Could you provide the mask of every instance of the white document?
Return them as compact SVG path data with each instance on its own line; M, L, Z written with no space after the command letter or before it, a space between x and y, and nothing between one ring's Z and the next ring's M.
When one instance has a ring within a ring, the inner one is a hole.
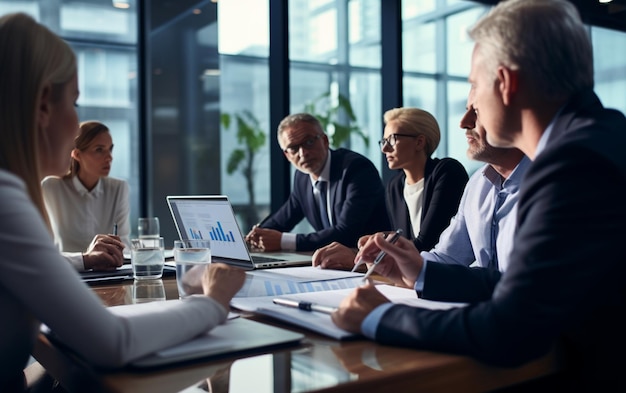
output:
M243 286L234 297L251 297L274 296L289 295L293 294L355 288L362 285L362 274L359 276L350 276L343 278L315 280L306 279L302 281L297 279L292 279L287 276L281 275L277 275L255 274L258 272L266 272L269 270L248 271L246 280ZM280 269L268 269L272 271L277 271L290 268L282 268ZM301 267L296 269L306 269Z
M242 297L232 298L231 306L244 311L255 312L273 317L339 340L358 336L339 328L332 322L330 315L322 313L309 311L273 304L273 298L283 298L298 301L303 301L331 307L338 307L342 300L353 291L353 288L311 292L277 296ZM377 289L394 303L403 304L430 309L446 309L463 306L465 303L454 303L430 301L418 298L414 290L388 285L376 285Z
M359 277L363 277L363 273L361 273L331 269L326 269L310 266L305 266L303 267L289 267L277 269L263 270L256 270L247 272L248 275L252 275L256 277L261 277L269 279L288 279L292 281L303 282L307 282L331 280Z

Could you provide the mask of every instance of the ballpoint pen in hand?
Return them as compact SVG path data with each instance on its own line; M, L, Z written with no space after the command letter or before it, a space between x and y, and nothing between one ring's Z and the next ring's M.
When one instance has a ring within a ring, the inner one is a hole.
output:
M118 233L118 225L116 222L113 227L113 235L117 235Z
M298 301L280 298L273 299L273 303L284 306L301 309L299 310L322 312L320 313L332 314L336 309L335 307L320 305L313 303L305 301Z
M385 251L381 250L373 262L373 263L364 275L363 280L364 281L372 274L377 264L383 259L386 254ZM396 242L403 232L402 229L397 229L393 235L388 241L392 244Z

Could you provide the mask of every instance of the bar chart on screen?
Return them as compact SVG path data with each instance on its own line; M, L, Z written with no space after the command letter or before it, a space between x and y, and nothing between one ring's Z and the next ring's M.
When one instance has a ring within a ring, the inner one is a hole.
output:
M221 221L216 221L216 226L210 226L211 230L209 233L211 241L231 242L235 242L235 237L232 229L225 229L222 225Z

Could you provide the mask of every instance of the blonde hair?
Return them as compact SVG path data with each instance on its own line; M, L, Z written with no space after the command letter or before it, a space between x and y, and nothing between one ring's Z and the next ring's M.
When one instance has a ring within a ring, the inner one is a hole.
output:
M50 88L52 101L59 100L65 86L76 75L76 61L75 56L69 45L44 26L35 21L32 17L22 13L6 14L0 20L0 85L0 168L10 171L21 178L26 184L29 196L49 225L41 190L40 153L39 141L41 133L45 132L38 123L38 112L44 88Z
M397 122L399 127L402 131L409 132L416 135L423 135L426 141L425 152L428 158L437 148L441 139L440 129L436 120L433 115L426 111L418 108L403 107L391 109L384 113L384 120L385 124L393 121Z
M108 127L102 123L97 121L85 121L80 124L78 136L74 139L74 148L81 151L85 151L96 137L101 134L110 131ZM80 163L72 157L70 159L70 166L68 171L64 177L69 178L78 174L80 169Z

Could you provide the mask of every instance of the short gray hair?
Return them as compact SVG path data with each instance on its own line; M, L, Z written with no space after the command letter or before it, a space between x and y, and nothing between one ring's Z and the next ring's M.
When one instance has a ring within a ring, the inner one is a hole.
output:
M592 89L594 85L592 45L586 29L581 20L577 10L573 4L564 0L506 0L498 4L470 30L469 34L487 61L487 67L495 74L497 66L502 65L522 72L525 77L523 83L532 84L535 90L550 98L558 98L571 95L581 90Z
M285 129L290 128L297 124L302 123L307 123L313 125L321 133L325 133L321 123L318 118L308 113L295 113L297 114L288 115L279 123L277 133L278 140L280 141L281 134L283 133Z

